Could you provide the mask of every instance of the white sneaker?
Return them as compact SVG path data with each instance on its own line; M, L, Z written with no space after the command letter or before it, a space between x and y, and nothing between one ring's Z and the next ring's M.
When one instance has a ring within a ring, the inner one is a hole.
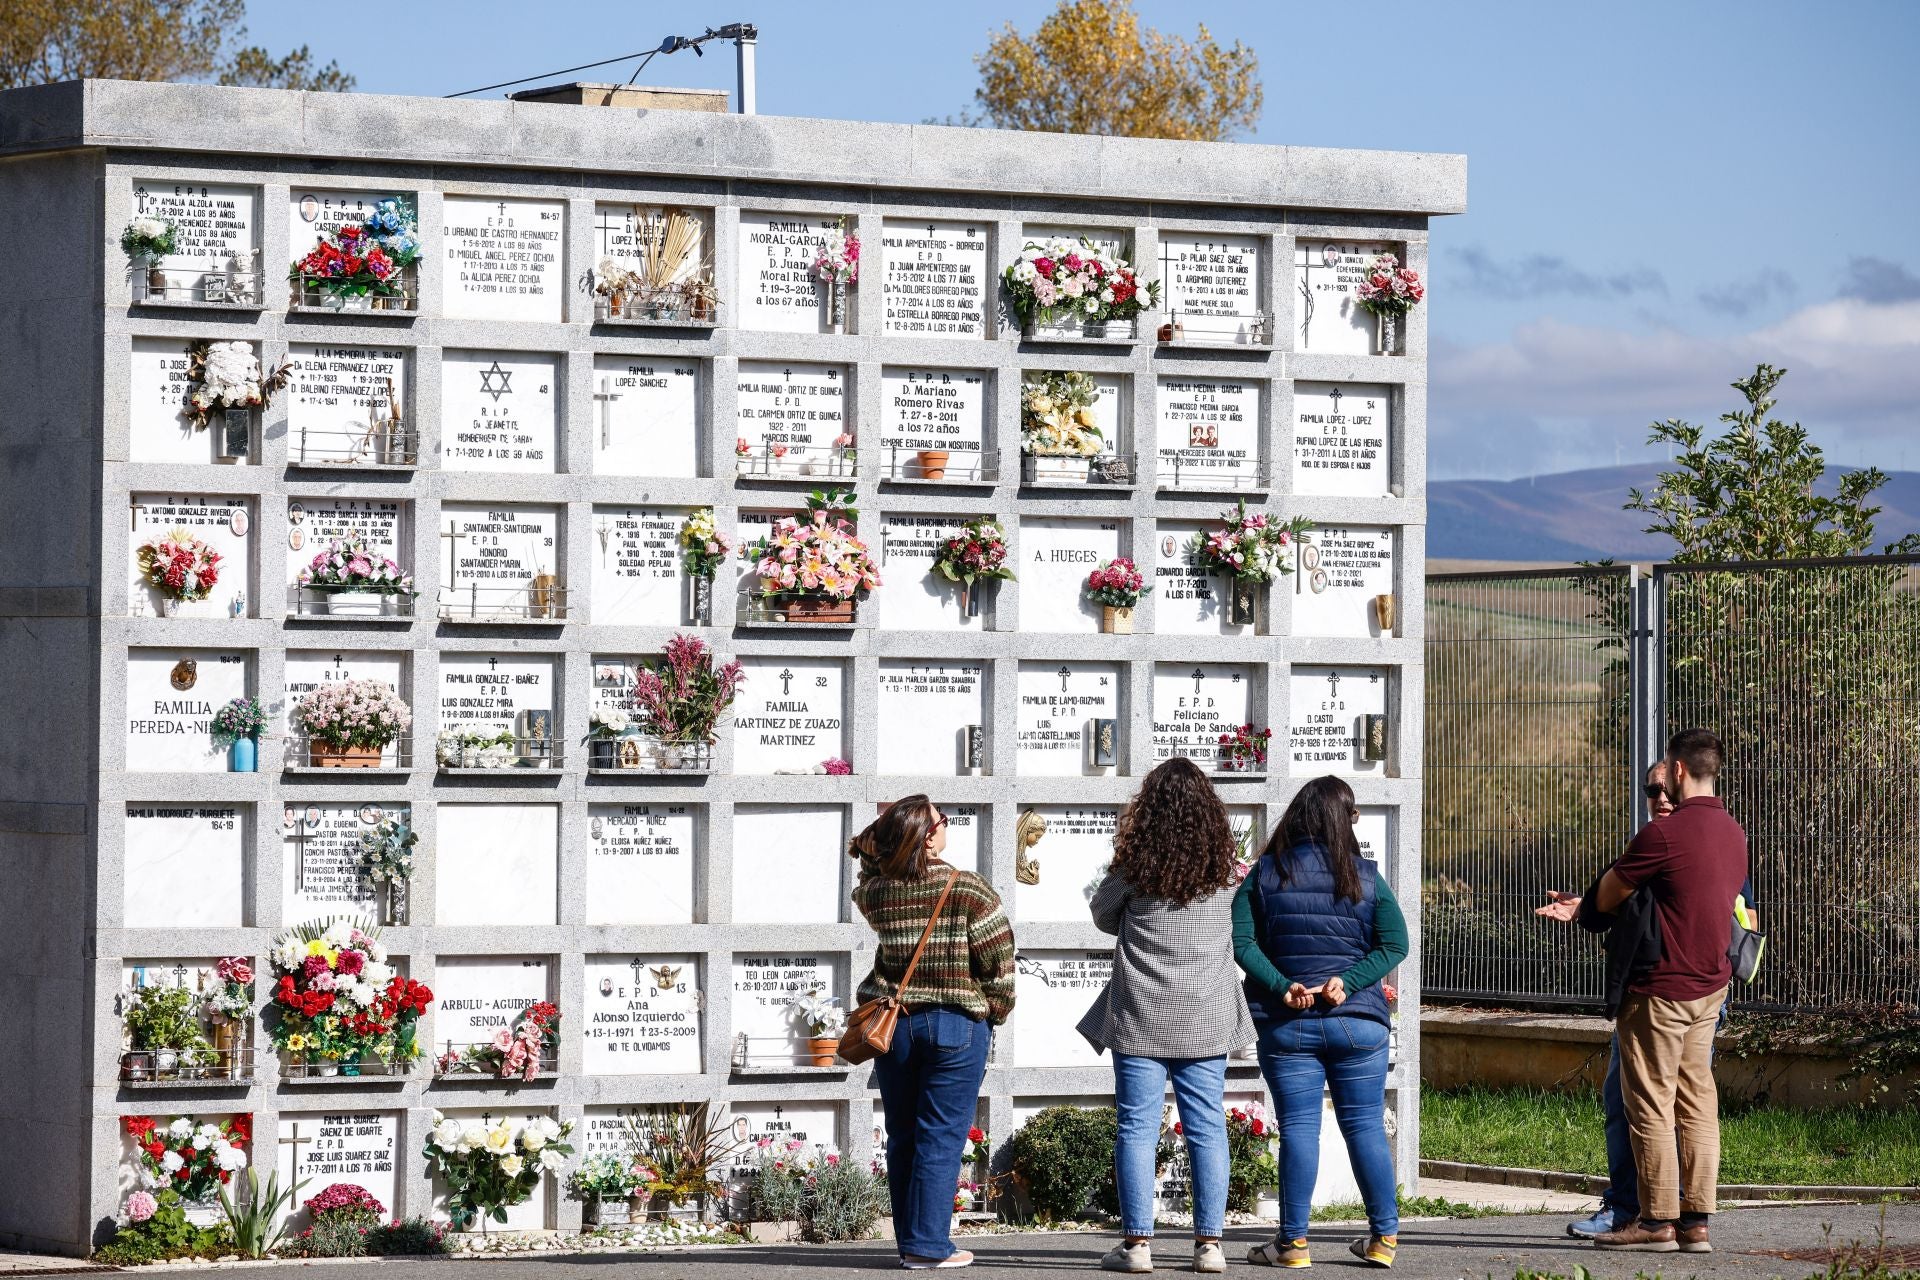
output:
M1226 1268L1224 1253L1219 1241L1196 1241L1194 1247L1193 1271L1200 1273L1223 1273Z
M901 1265L902 1269L944 1269L963 1268L971 1265L974 1261L974 1254L966 1250L959 1250L943 1259L918 1258L909 1256L902 1258Z
M1110 1249L1101 1259L1101 1270L1128 1273L1148 1273L1154 1271L1150 1246L1147 1242L1129 1243L1123 1240Z

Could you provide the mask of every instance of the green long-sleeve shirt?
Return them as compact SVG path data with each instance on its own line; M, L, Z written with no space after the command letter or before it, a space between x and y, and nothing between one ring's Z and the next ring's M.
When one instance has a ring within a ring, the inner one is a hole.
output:
M1374 922L1375 945L1369 953L1339 976L1349 994L1380 981L1409 954L1410 940L1403 913L1384 878L1377 879ZM1236 894L1232 906L1234 956L1242 970L1257 983L1277 994L1284 994L1292 980L1280 972L1260 944L1253 908L1253 877L1250 873Z

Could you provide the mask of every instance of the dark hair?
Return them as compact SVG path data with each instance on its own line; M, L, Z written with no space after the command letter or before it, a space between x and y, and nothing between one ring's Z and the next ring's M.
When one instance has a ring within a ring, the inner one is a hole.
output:
M925 844L934 827L936 812L927 794L914 794L898 800L850 841L848 851L850 858L871 857L879 864L882 874L892 879L911 880L924 877L931 859Z
M1724 746L1716 734L1704 728L1689 728L1676 733L1668 743L1667 756L1682 763L1690 776L1703 780L1710 780L1718 777L1724 761Z
M1358 866L1359 846L1354 833L1355 798L1347 782L1329 774L1309 781L1295 796L1266 847L1265 854L1273 858L1283 883L1288 877L1288 853L1297 846L1310 843L1324 847L1337 898L1357 903L1363 896Z
M1110 867L1140 895L1185 905L1232 884L1236 846L1226 811L1205 774L1190 759L1175 756L1151 770L1119 818L1113 840L1114 856Z

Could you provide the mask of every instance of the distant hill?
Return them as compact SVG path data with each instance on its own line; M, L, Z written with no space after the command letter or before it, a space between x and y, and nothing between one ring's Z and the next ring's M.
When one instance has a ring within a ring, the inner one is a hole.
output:
M1670 541L1640 532L1647 518L1621 509L1629 488L1652 489L1662 463L1557 473L1510 481L1453 480L1428 482L1427 557L1432 560L1563 562L1604 558L1644 561L1667 559L1674 550ZM1877 521L1875 549L1920 528L1920 472L1894 472L1875 498L1883 509ZM1848 468L1830 468L1828 490Z

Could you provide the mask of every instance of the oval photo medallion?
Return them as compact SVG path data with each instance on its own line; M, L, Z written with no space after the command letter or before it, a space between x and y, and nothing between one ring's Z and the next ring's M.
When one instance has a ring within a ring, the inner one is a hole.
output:
M311 223L317 220L319 212L319 203L317 197L311 193L306 193L301 197L298 208L301 219L306 222Z
M228 521L231 532L238 537L245 537L250 526L250 521L247 511L239 506L230 510Z
M184 691L192 689L197 682L197 661L190 659L181 659L170 671L170 683L175 690Z

